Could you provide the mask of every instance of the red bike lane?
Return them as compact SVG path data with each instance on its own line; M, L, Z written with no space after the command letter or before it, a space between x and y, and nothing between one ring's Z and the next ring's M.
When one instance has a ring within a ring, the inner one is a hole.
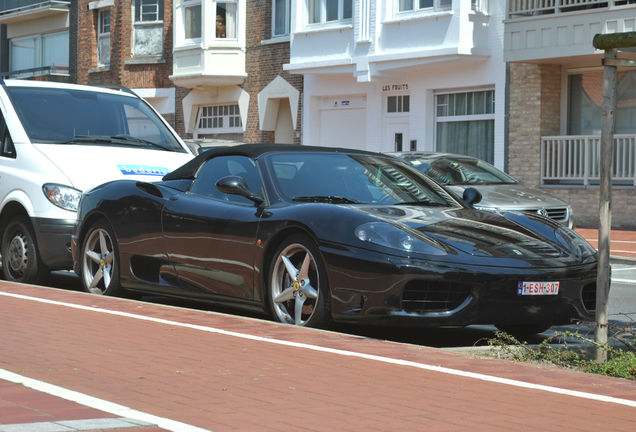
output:
M76 419L80 407L93 410L79 413L83 419L114 418L141 422L124 428L68 429L73 430L279 431L284 430L323 431L454 430L488 431L531 430L536 431L591 430L631 431L636 429L636 382L537 365L522 364L437 349L283 325L272 322L210 312L91 295L70 291L0 282L0 353L0 369L17 384L21 379L52 385L71 392ZM38 417L7 421L0 407L0 426L36 423L47 413L47 407L39 407ZM32 399L25 397L21 404L24 414L39 397L51 398L62 404L59 393L52 397L36 385ZM1 385L0 401L7 401L4 392L12 385Z

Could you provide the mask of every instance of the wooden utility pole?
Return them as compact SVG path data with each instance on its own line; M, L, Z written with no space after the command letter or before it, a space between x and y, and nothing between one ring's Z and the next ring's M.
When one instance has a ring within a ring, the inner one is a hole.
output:
M604 347L608 344L608 301L610 286L610 258L611 206L612 172L614 145L613 140L615 124L617 73L617 66L636 66L634 60L618 59L618 50L621 48L636 47L636 31L627 33L597 34L592 41L595 48L606 50L603 60L604 70L601 141L600 157L600 189L598 242L599 252L599 257L597 279L595 340L597 344L596 353L596 360L602 362L607 361L607 351Z

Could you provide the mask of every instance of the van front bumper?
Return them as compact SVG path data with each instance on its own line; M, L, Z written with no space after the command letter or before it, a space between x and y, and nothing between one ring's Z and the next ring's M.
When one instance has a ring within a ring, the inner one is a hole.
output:
M71 250L71 238L75 225L75 219L64 220L45 218L33 218L32 222L42 262L51 270L71 270L73 266L73 260Z

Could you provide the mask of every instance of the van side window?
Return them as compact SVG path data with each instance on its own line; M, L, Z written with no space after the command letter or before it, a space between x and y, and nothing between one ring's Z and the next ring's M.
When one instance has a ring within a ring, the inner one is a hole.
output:
M16 151L5 121L4 116L0 112L0 157L16 158Z

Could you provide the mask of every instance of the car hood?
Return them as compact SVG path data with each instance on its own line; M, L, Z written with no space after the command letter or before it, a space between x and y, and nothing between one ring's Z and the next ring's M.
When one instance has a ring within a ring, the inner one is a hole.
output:
M498 185L448 185L445 187L461 197L464 190L468 187L474 187L483 195L479 205L496 207L503 209L532 209L558 207L566 207L569 205L555 196L537 189L515 184L502 184Z
M84 191L111 180L124 179L147 181L158 181L166 174L187 162L194 156L190 153L184 153L138 148L106 146L46 144L36 144L35 147L41 152L56 166L74 188Z
M371 216L391 224L437 248L444 251L445 255L463 255L485 258L484 263L489 259L511 258L524 263L542 263L549 266L570 265L595 258L594 250L572 231L544 219L513 212L496 213L468 208L445 208L414 206L365 206L358 209ZM491 261L490 265L497 264Z

